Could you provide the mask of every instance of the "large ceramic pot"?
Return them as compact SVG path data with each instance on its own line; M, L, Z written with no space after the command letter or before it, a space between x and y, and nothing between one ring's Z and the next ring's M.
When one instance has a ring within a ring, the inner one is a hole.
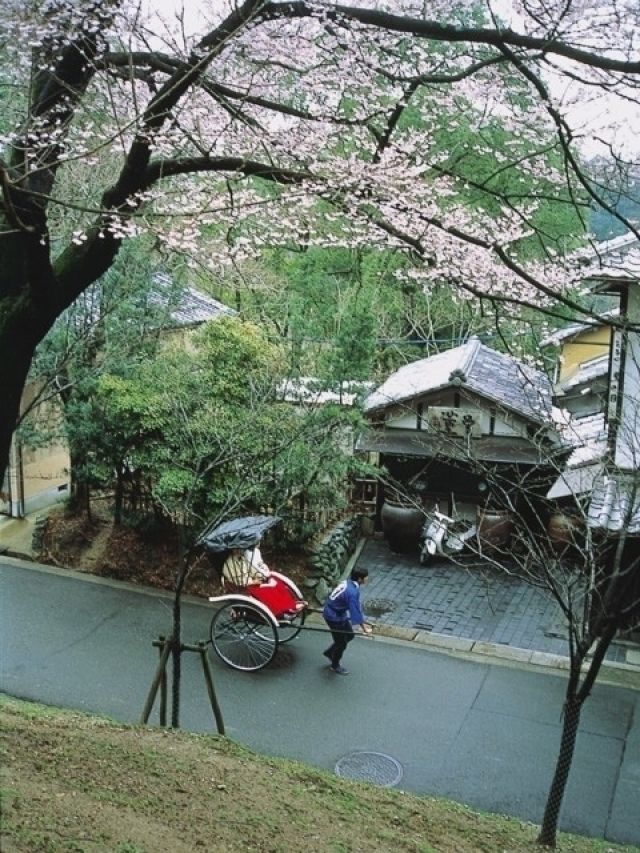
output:
M386 498L381 510L381 524L384 535L391 549L403 553L410 553L416 551L425 519L425 515L421 507L407 501L391 498Z
M506 547L510 540L513 529L513 514L508 510L477 507L477 534L481 550L489 551Z

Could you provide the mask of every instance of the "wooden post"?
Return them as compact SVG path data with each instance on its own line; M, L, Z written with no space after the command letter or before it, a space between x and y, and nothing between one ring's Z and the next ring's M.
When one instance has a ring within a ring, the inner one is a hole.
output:
M166 663L162 670L160 685L160 700L159 721L161 727L166 727L167 723L167 678ZM162 635L159 639L160 643L158 644L160 657L161 659L163 653L166 641Z
M181 650L196 652L200 654L207 691L219 734L224 734L224 724L220 708L217 699L214 686L213 679L206 654L207 650L207 642L201 641L196 645L182 645Z
M157 694L164 678L165 700L165 725L166 723L166 667L168 659L172 646L172 638L168 640L161 636L158 641L154 641L153 644L161 649L160 658L146 701L142 712L140 724L146 726Z
M198 645L200 652L205 681L211 705L216 722L218 734L225 735L224 723L220 708L217 699L214 686L213 679L207 655L207 643L200 641Z
M159 648L160 658L141 716L140 725L147 725L156 696L160 690L160 726L167 726L167 676L166 669L169 656L173 648L173 638L167 639L161 635L157 641L153 641L152 645ZM179 654L186 650L199 653L202 665L205 682L209 699L217 727L218 734L224 735L225 731L223 718L216 694L212 675L207 655L207 642L201 641L196 645L180 645Z

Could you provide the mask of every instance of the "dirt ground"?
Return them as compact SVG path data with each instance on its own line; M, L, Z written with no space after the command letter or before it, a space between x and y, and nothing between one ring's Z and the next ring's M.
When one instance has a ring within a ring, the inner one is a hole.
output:
M176 573L182 564L181 547L177 534L170 532L161 533L156 529L137 530L127 525L114 525L108 509L98 504L92 514L92 520L73 514L60 506L49 513L42 551L38 556L40 562L166 590L174 590ZM205 554L192 563L184 590L186 594L205 597L221 592L219 579ZM299 585L306 578L307 555L299 551L284 553L266 547L261 550L270 568L288 575Z
M541 850L535 843L536 827L517 820L482 814L456 804L359 783L353 783L297 763L261 757L225 738L168 730L125 726L75 712L61 711L0 696L0 725L3 751L1 772L2 816L0 847L4 853L171 853L256 851L274 853L305 850L317 853L399 853L403 851L451 853L512 853ZM562 836L557 849L566 853L613 853L633 849L583 838Z

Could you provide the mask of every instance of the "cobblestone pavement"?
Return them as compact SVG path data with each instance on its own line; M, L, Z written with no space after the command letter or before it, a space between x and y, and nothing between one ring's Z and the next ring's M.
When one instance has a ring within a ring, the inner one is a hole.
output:
M416 556L393 553L384 540L368 539L356 562L369 570L369 579L361 594L365 612L379 623L455 637L566 656L568 649L559 608L549 594L503 572L475 561L463 566L442 560L423 567ZM607 654L607 661L623 663L627 660L628 647L623 644L612 644Z

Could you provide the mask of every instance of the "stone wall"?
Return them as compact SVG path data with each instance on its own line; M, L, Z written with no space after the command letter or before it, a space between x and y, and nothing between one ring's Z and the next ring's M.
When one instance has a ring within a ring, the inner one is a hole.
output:
M32 538L31 548L34 555L39 555L43 551L44 545L44 539L48 522L48 518L47 514L41 514L36 517L34 524Z
M319 541L312 547L312 554L309 561L310 567L308 575L303 584L306 594L312 594L319 604L323 604L328 594L337 583L343 575L348 562L354 552L366 526L363 515L356 515L343 520L337 524Z

